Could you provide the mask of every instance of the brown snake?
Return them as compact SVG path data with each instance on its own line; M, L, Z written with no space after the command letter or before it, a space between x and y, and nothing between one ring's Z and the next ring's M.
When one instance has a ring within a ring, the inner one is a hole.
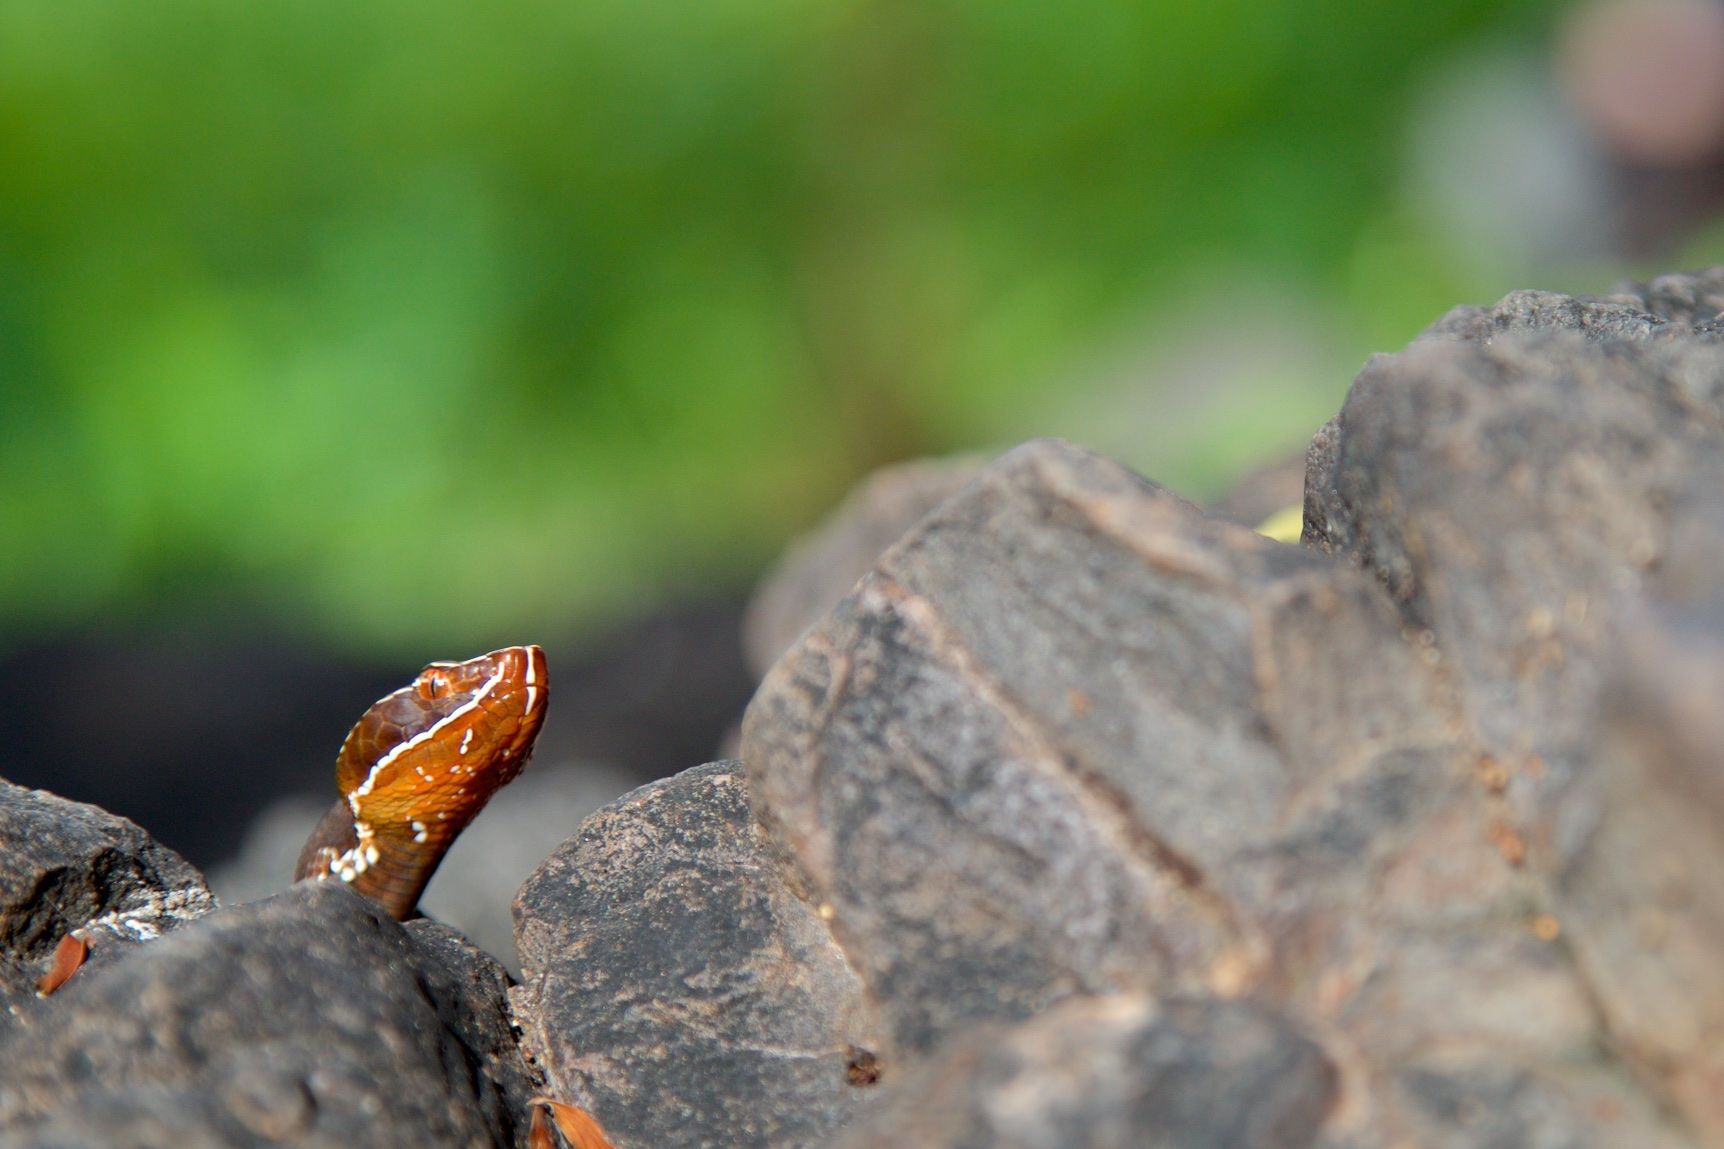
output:
M452 843L499 788L515 777L526 763L546 712L548 685L545 657L538 645L508 647L467 661L431 663L412 683L373 703L348 734L337 760L336 781L341 796L312 832L299 857L294 878L342 882L382 904L397 920L411 916L424 889Z

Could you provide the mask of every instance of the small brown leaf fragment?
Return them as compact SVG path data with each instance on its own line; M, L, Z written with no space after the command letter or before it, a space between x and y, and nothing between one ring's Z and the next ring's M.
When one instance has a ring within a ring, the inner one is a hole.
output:
M553 1149L549 1132L540 1119L539 1112L540 1106L549 1111L557 1130L572 1149L616 1149L602 1127L592 1115L582 1108L557 1101L548 1097L536 1097L530 1102L535 1111L529 1133L531 1149ZM532 1139L542 1135L543 1141Z
M1500 795L1507 789L1509 778L1508 771L1502 762L1489 755L1482 755L1476 763L1477 777L1488 792L1494 795Z
M82 966L88 954L89 948L88 943L74 933L67 933L60 941L55 950L51 968L39 981L37 987L38 994L45 997L53 993L65 984Z
M1490 832L1491 841L1505 861L1512 866L1519 867L1524 863L1526 855L1526 842L1512 826L1502 821L1492 825Z
M851 1046L846 1068L846 1079L851 1086L864 1087L874 1085L880 1080L882 1069L878 1056L871 1051L860 1047Z

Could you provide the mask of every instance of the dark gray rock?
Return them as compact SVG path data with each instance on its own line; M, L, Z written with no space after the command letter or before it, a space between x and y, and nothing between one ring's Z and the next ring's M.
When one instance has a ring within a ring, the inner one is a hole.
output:
M1456 338L1487 345L1499 336L1530 332L1570 332L1593 342L1681 340L1715 342L1724 331L1719 322L1724 309L1724 267L1689 273L1668 274L1645 282L1627 281L1605 296L1572 296L1546 291L1517 290L1489 307L1463 306L1453 309L1426 331L1425 338Z
M1011 453L893 549L841 607L773 670L746 716L744 744L758 805L819 897L834 906L834 925L904 1052L925 1052L976 1020L1019 1020L1072 993L1187 988L1245 977L1266 958L1264 936L1240 917L1240 898L1282 900L1278 868L1323 864L1316 849L1271 858L1264 850L1331 771L1369 779L1371 766L1445 742L1445 716L1419 661L1366 579L1201 513L1116 464L1067 445L1043 441Z
M1706 1144L1724 1144L1724 980L1715 957L1724 947L1724 901L1701 876L1724 867L1724 773L1715 690L1724 679L1719 566L1724 546L1724 353L1707 332L1724 275L1717 272L1655 280L1618 298L1664 323L1654 331L1570 332L1577 310L1596 320L1595 300L1524 310L1527 330L1480 345L1437 337L1371 363L1310 454L1306 539L1375 573L1452 682L1492 798L1493 835L1523 870L1541 932L1573 967L1613 1055L1590 1058L1590 1075L1557 1082L1532 1064L1478 1064L1451 1050L1427 1067L1403 1067L1395 1082L1404 1113L1417 1114L1432 1144L1646 1143L1621 1129L1662 1105ZM1616 1129L1566 1115L1557 1100L1586 1092L1615 1117Z
M445 1033L455 1044L444 1044L445 1064L450 1073L471 1083L478 1115L498 1137L497 1144L510 1145L523 1132L528 1100L538 1092L537 1082L524 1057L509 1000L513 983L502 964L457 930L436 921L416 919L401 924L411 941L409 950L421 991L435 1010Z
M913 1066L979 1024L1020 1022L1077 993L1252 991L1339 1042L1345 1100L1321 1135L1324 1146L1386 1146L1419 1120L1404 1081L1445 1079L1455 1114L1511 1097L1531 1114L1527 1144L1685 1144L1660 1126L1659 1103L1595 1045L1603 1021L1582 970L1541 924L1554 894L1525 863L1525 845L1431 637L1408 626L1368 574L1214 520L1115 464L1064 444L1040 442L1011 453L924 520L768 676L745 718L744 747L757 811L812 897L829 907L834 931L881 1013L886 1063ZM1594 1126L1594 1100L1621 1115L1607 1138L1561 1139Z
M1377 357L1362 371L1335 426L1333 446L1312 461L1328 473L1313 474L1307 486L1316 503L1307 516L1327 548L1350 555L1380 577L1411 627L1428 630L1488 751L1510 762L1536 752L1552 762L1583 752L1602 659L1610 651L1612 602L1635 589L1660 558L1680 494L1699 485L1718 489L1724 478L1724 349L1687 342L1590 344L1569 334L1529 334L1480 346L1454 341L1424 341L1395 356Z
M620 1146L781 1147L821 1144L874 1096L866 1082L877 1046L867 1001L817 909L786 885L750 814L747 787L739 764L717 762L635 791L593 815L528 881L516 900L517 940L526 978L515 996L516 1017L553 1097L591 1110Z
M47 970L60 938L75 931L91 945L86 974L117 959L124 951L211 911L215 903L199 871L132 823L100 809L0 780L0 1032L35 1001L35 983Z
M1016 1027L982 1025L950 1043L913 1075L887 1089L885 1110L841 1141L842 1149L912 1146L934 1149L1293 1149L1313 1144L1336 1096L1336 1073L1319 1048L1271 1010L1244 1003L1191 998L1160 1003L1138 995L1071 999Z
M923 516L959 490L980 471L985 461L972 455L946 459L918 460L881 468L862 482L819 528L793 545L763 582L751 600L743 626L743 643L750 667L758 678L810 627L827 614L886 549Z
M1331 524L1328 516L1330 508L1339 506L1339 498L1334 488L1335 464L1340 442L1340 422L1337 416L1327 421L1314 435L1306 454L1304 488L1304 519L1301 544L1314 551L1345 561L1357 562L1349 546L1351 541L1346 520Z
M433 926L418 943L374 904L335 884L302 884L274 899L214 914L136 951L108 968L82 972L0 1041L0 1142L8 1146L109 1145L223 1145L390 1146L515 1144L524 1129L526 1072L508 1031L500 969Z

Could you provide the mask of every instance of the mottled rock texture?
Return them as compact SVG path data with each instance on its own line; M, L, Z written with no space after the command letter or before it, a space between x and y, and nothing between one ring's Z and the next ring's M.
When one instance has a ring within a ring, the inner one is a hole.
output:
M123 951L213 910L215 902L198 871L130 822L93 806L72 802L43 791L25 789L0 779L0 1033L6 1032L19 1011L35 999L35 985L50 964L56 946L66 934L76 932L91 945L87 966L95 970L115 960Z
M1460 340L1423 340L1399 355L1378 357L1361 373L1338 420L1330 469L1318 486L1323 528L1310 542L1359 562L1386 586L1407 623L1434 635L1471 721L1494 754L1580 750L1614 616L1612 599L1635 591L1657 562L1688 491L1724 489L1724 348L1690 342L1591 343L1571 333L1520 332L1482 345Z
M1070 999L1017 1026L979 1025L947 1044L930 1062L888 1089L881 1111L842 1140L842 1149L1104 1149L1140 1145L1149 1149L1291 1149L1312 1144L1335 1099L1334 1069L1315 1045L1271 1011L1245 1003L1180 998L1161 1003L1136 994Z
M631 793L595 814L522 888L515 905L524 979L515 1001L527 1044L555 1097L590 1109L622 1146L762 1147L824 1144L872 1090L865 1078L878 1042L863 988L814 907L790 889L750 813L746 783L738 763L721 761Z
M1312 445L1306 543L1368 570L1439 659L1493 793L1500 841L1519 860L1549 915L1541 924L1578 975L1612 1059L1706 1144L1724 1144L1724 896L1708 878L1724 861L1719 779L1724 773L1712 687L1724 680L1719 589L1724 537L1724 350L1717 341L1724 273L1716 271L1631 285L1601 301L1520 292L1492 308L1455 311L1406 351L1368 364L1339 415ZM1450 1090L1419 1083L1424 1112L1457 1113ZM1526 1106L1479 1106L1500 1122Z
M0 1143L9 1146L137 1145L482 1146L514 1144L524 1127L527 1076L507 1020L502 973L493 962L436 926L397 924L374 904L339 886L304 884L266 901L212 914L101 969L82 971L55 995L24 1013L0 1045Z
M1276 544L1212 518L1115 464L1063 443L1043 442L1015 450L917 525L768 675L745 721L743 748L758 811L814 900L831 908L832 928L880 1011L885 1065L912 1065L979 1024L1016 1023L1076 994L1257 994L1312 1030L1340 1073L1340 1099L1319 1143L1385 1146L1413 1133L1425 1144L1642 1144L1686 1144L1660 1112L1672 1099L1602 1039L1610 1017L1564 923L1559 875L1527 859L1536 827L1501 781L1503 765L1458 668L1469 660L1385 588L1377 567ZM1504 630L1469 617L1453 638L1477 658ZM1599 383L1595 417L1614 421L1627 379ZM1478 459L1424 455L1423 468L1478 472ZM1552 688L1550 706L1579 715L1587 706ZM1492 695L1493 704L1536 720L1538 708ZM1349 456L1352 402L1338 425L1342 460ZM1441 353L1478 356L1478 346L1448 339ZM1405 407L1428 419L1443 409L1407 401ZM1369 396L1376 364L1354 393Z

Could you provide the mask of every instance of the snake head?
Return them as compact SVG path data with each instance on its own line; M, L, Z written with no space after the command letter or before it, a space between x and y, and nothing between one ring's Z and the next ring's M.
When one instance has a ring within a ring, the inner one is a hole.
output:
M432 662L410 684L373 703L348 734L337 761L337 783L342 799L305 845L296 876L344 882L384 903L398 918L407 915L453 840L497 791L524 768L549 702L545 654L537 645L509 647L463 662Z

